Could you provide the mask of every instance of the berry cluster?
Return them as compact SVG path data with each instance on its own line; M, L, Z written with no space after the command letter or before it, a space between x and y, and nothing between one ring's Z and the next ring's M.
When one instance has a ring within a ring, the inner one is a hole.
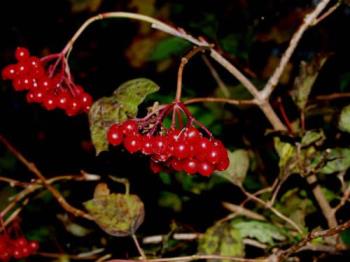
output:
M22 259L27 257L33 254L37 251L39 247L39 243L36 241L32 241L28 240L24 237L23 236L18 238L11 238L8 234L4 233L5 234L0 235L0 260L1 262L5 262L9 261L12 257L16 259Z
M16 91L20 91L27 90L26 98L29 103L40 103L48 110L52 110L58 108L64 110L68 116L73 116L81 112L88 112L93 101L91 96L84 91L82 87L74 84L71 77L66 59L62 54L53 54L40 59L34 56L30 56L29 52L26 48L18 47L15 52L15 58L17 59L17 63L6 66L2 71L2 75L3 79L12 80L12 85Z
M158 173L163 170L170 169L177 171L184 171L190 174L198 173L204 176L209 176L216 170L221 171L227 169L229 162L227 151L223 144L218 140L213 138L211 134L205 127L201 126L207 133L209 138L205 137L194 125L196 121L184 105L179 103L174 103L164 107L155 118L147 116L142 119L136 119L128 120L120 124L114 124L108 129L107 137L110 144L116 146L122 144L128 152L132 153L139 152L150 157L150 165L151 169L154 173ZM189 120L185 127L176 128L175 125L169 128L162 127L162 121L170 111L179 110L183 111ZM150 123L153 128L147 128Z

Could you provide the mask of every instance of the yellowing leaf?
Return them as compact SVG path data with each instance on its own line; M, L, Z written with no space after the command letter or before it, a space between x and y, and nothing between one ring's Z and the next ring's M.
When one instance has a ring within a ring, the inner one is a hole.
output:
M343 108L340 115L339 124L339 129L345 132L346 132L350 133L350 105L348 105Z
M101 5L102 4L102 0L69 0L71 3L71 9L73 13L77 13L86 11L91 12L96 12Z
M107 233L114 236L126 236L134 234L137 229L142 223L144 219L144 207L143 203L137 195L110 193L112 194L95 194L96 197L84 203L85 207L92 216L97 224Z
M231 182L236 185L242 185L243 182L249 169L250 161L249 154L247 150L239 149L232 152L228 152L228 154L230 162L229 167L224 171L220 171L216 172L216 174L223 177L227 179Z
M108 129L112 124L122 122L129 118L133 118L137 115L138 109L138 105L142 103L146 96L159 90L159 86L149 79L141 78L131 80L124 83L114 91L113 95L109 97L102 97L93 104L89 113L89 119L91 138L96 150L97 156L100 152L108 150L108 144L106 134Z
M243 257L244 255L244 247L243 240L241 236L239 231L230 224L232 223L220 223L222 224L217 224L213 226L208 229L200 240L198 249L199 253L204 254L228 256ZM219 260L225 262L230 260L223 259ZM206 261L218 261L213 259L211 260L210 259Z

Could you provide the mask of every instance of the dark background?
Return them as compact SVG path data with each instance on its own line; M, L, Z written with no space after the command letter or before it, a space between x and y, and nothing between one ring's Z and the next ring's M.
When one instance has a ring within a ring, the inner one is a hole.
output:
M10 141L29 159L37 164L47 177L70 173L78 173L81 169L104 176L111 175L130 178L131 191L139 195L146 204L146 221L139 231L141 235L167 233L172 220L189 230L202 231L226 213L219 204L222 200L240 203L242 197L238 190L224 183L202 194L187 193L180 184L164 185L159 177L149 173L147 160L140 156L131 156L116 148L97 157L91 144L87 116L68 117L60 111L49 112L37 105L26 103L24 94L14 91L9 82L2 81L0 89L0 132ZM269 75L267 64L270 59L279 57L287 46L292 33L298 26L303 16L317 1L266 0L214 1L210 0L196 1L158 1L150 4L154 9L153 15L183 28L197 36L204 36L211 42L261 87ZM181 56L172 56L169 67L160 73L157 69L157 62L150 61L137 68L130 63L130 57L126 57L126 51L140 35L140 23L121 20L98 21L85 32L75 46L70 61L73 76L95 99L110 95L119 84L136 77L147 77L161 85L160 95L156 98L164 102L174 95L177 67ZM122 1L102 0L97 10L72 11L79 0L24 1L12 0L2 2L0 10L0 30L2 35L0 43L0 68L14 61L14 51L17 46L25 46L36 56L59 52L77 29L86 19L97 13L111 11L141 11L131 5L135 2L142 6L142 1ZM334 14L315 28L309 29L292 59L294 66L291 72L291 78L298 72L298 61L310 59L317 53L330 53L331 57L323 69L314 89L313 95L349 90L349 40L348 35L350 8L345 3ZM251 145L266 153L264 157L277 163L271 152L271 144L263 133L269 125L257 108L244 108L224 107L233 117L224 120L223 125L216 134L230 148L245 147ZM97 233L84 244L60 229L62 225L54 218L59 209L56 204L46 205L39 199L32 202L33 207L22 215L22 226L26 232L47 224L52 233L43 248L55 252L58 247L75 253L75 246L88 246L88 241L95 244L102 233ZM193 59L184 74L185 97L211 95L217 85L199 57ZM186 201L180 214L158 206L159 191L170 189L191 200ZM63 183L62 189L69 192L69 201L76 205L92 197L94 183L73 183ZM292 83L290 79L279 88L272 99L282 97L291 118L295 117L295 107L290 104L288 90ZM27 180L32 177L20 164L7 168L5 164L1 169L1 175ZM130 240L114 240L116 243L109 246L119 246L114 251L116 255L135 254ZM226 71L214 65L228 85L238 84ZM234 48L226 45L223 39L232 35L235 42ZM8 161L12 160L4 148L0 147L1 156ZM44 214L34 208L36 201L48 211ZM313 128L322 124L317 119L309 123ZM112 183L114 191L122 191L122 187ZM274 173L277 168L272 165L266 169ZM165 16L161 11L165 5L168 9ZM152 96L145 105L152 105ZM339 106L347 101L339 101ZM206 180L197 178L201 182Z

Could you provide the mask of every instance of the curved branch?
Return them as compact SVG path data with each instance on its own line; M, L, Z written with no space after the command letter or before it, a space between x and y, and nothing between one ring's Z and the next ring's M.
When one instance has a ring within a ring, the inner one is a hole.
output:
M303 35L308 28L312 26L315 20L326 7L329 4L330 0L321 0L318 4L315 9L305 16L303 22L299 28L294 34L291 39L288 47L284 53L277 68L275 70L262 91L260 91L263 100L267 100L276 86L279 82L283 72L296 48Z

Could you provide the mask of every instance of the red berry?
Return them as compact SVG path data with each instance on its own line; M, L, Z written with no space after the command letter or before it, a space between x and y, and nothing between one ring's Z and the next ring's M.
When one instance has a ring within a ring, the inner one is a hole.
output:
M189 143L186 143L184 139L179 139L178 141L174 142L173 147L173 156L179 159L183 159L188 157L190 152L190 148L188 144Z
M66 109L66 114L69 116L73 116L79 113L79 112L81 108L81 103L78 101L72 99L68 101Z
M13 80L12 83L13 87L15 91L22 91L26 89L24 84L23 83L23 79L21 78L17 78Z
M26 239L27 238L22 237L15 239L14 241L13 239L13 244L17 247L23 247L27 246L28 242Z
M197 129L193 127L190 127L186 129L185 133L186 141L188 141L190 143L194 143L198 142L198 141L202 136L202 135Z
M31 254L35 253L39 248L39 242L34 240L30 241L28 243L28 249L29 249Z
M16 259L20 259L24 257L24 255L21 249L17 248L13 250L13 257Z
M115 146L121 144L123 140L123 133L120 125L118 124L113 124L109 129L107 135L107 136L109 143Z
M192 159L185 159L183 163L183 167L184 171L190 174L193 174L197 172L198 168L198 162L196 160Z
M152 154L154 153L153 146L153 137L149 135L145 135L147 136L143 136L143 147L141 148L141 152L146 155Z
M58 107L64 110L66 110L71 99L68 93L64 92L62 92L58 94L57 97L58 102L57 103Z
M220 162L216 165L216 169L219 171L223 171L227 169L229 165L230 161L229 163L229 158L227 157L223 158L222 158Z
M198 173L204 176L209 176L213 173L214 169L212 165L209 163L205 161L201 162L200 162L198 166Z
M194 151L196 158L202 160L206 160L208 153L211 149L212 146L210 141L207 138L203 137L197 140L199 141L194 145Z
M152 143L153 151L155 154L162 155L166 153L168 142L166 137L164 136L155 136L154 138L153 136Z
M15 56L18 61L23 61L27 60L30 56L30 54L28 50L28 49L21 47L17 47L16 51L15 52Z
M14 79L18 74L18 69L17 65L12 64L7 66L2 70L2 78L5 80Z
M169 165L172 166L170 167L176 171L182 171L183 169L183 162L181 160L174 158L169 162Z
M43 102L44 107L48 110L52 110L56 108L57 108L58 103L57 98L56 96L50 94L46 96L45 96L42 102Z
M163 167L158 163L152 160L150 160L150 168L152 172L156 174L161 172L163 169Z
M82 106L88 106L86 105L90 106L91 105L93 100L90 94L86 93L84 93L78 96L81 102Z
M133 153L137 152L138 151L142 148L142 136L138 134L132 134L127 136L126 136L124 140L124 146L128 152Z
M126 121L122 123L122 127L123 133L124 135L128 135L136 133L138 130L138 125L136 121L131 119L130 120L126 120Z
M222 152L218 146L217 147L213 146L208 152L207 157L207 161L212 164L214 165L218 163L222 158L223 155Z

